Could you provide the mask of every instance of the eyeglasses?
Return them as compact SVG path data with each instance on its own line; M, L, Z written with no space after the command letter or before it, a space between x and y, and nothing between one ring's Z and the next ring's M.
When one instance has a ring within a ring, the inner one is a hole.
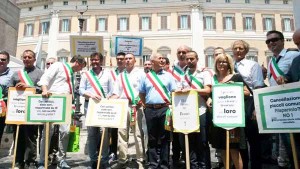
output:
M0 57L0 61L3 62L7 61L7 59L1 58Z
M52 65L54 63L49 62L47 63L45 64L47 65Z
M282 39L277 37L276 38L272 38L265 41L266 44L269 44L271 42L276 42Z
M188 53L185 51L178 51L177 54L181 54L180 53L184 54Z

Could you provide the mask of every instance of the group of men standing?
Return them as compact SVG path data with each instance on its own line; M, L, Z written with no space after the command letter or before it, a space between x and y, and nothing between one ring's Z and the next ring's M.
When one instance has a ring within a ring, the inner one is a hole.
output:
M177 59L171 68L165 66L169 66L169 60L158 53L151 56L149 61L145 62L144 71L135 66L136 60L133 54L118 53L116 57L117 67L114 71L102 67L104 59L102 53L92 53L90 57L91 69L83 74L79 86L79 94L85 98L84 107L86 115L89 99L99 100L104 99L129 99L126 129L114 129L95 127L88 127L88 152L90 159L90 169L97 169L98 151L101 133L105 132L101 157L101 168L111 168L109 159L113 156L117 161L117 168L124 168L128 162L129 133L131 128L134 136L137 162L140 168L146 167L145 161L149 169L164 168L169 168L170 145L172 141L173 167L180 167L186 163L185 158L184 138L183 134L171 132L165 129L170 129L171 125L168 119L171 114L171 92L186 92L194 89L199 94L199 103L200 133L189 133L190 164L191 168L211 168L209 141L209 128L212 119L208 107L210 107L209 99L211 95L214 73L211 69L200 67L198 54L190 48L184 45L177 48ZM82 70L86 65L85 59L80 56L74 56L69 63L63 63L57 62L51 65L44 73L34 66L35 54L32 50L25 50L22 57L25 68L14 73L7 67L9 60L9 53L0 51L0 75L1 95L0 100L7 97L7 90L10 85L22 89L30 87L34 87L39 94L48 97L52 94L72 94L74 100L74 73ZM299 52L284 49L284 38L282 33L277 31L268 31L266 42L269 49L274 55L269 62L267 75L270 86L291 82L300 81L300 56ZM258 88L266 87L261 66L257 62L245 59L250 48L248 43L242 40L236 40L232 46L235 72L240 74L251 92ZM249 147L250 157L248 157L248 149L241 153L244 168L248 168L248 160L251 164L251 169L257 169L262 168L261 153L261 136L258 131L253 99L246 103L246 123L245 132ZM38 127L33 125L21 125L16 156L16 168L23 168L31 165L35 162L37 155L36 151ZM65 169L70 168L66 160L66 153L68 144L70 124L59 125L58 158L59 162L58 167ZM292 167L292 159L288 134L279 134L278 166L283 167ZM40 152L39 169L44 168L45 138L45 133L43 130L40 146ZM300 49L300 30L297 30L293 37L295 43ZM278 67L285 75L277 77L272 69L273 65ZM0 117L0 136L2 136L5 117ZM226 52L221 48L216 48L215 56ZM54 126L50 126L50 138L53 134Z

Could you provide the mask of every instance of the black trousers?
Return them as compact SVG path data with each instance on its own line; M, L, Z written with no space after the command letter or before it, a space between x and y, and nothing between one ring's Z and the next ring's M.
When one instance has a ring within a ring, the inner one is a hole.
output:
M115 153L113 154L117 155L118 143L118 129L116 128L111 128L110 130L111 138L110 153Z
M0 117L0 144L1 146L1 141L3 134L5 126L5 117Z
M148 132L148 138L149 136L148 142L149 168L162 168L164 169L169 168L169 132L164 129L165 118L168 107L164 107L159 109L150 108L146 108L144 113L145 115ZM157 156L157 149L160 149L160 157ZM159 139L161 142L161 144L159 148L158 141Z
M185 160L185 155L184 138L184 134L180 133L177 133L173 132L172 135L173 135L172 148L173 155L172 157L173 163L176 162L178 162L180 158L180 153L182 150L182 159Z
M250 157L251 169L261 169L262 167L260 155L261 153L261 146L260 135L259 135L257 122L256 120L246 119L246 123L245 132L249 145L250 151ZM247 154L244 154L244 161L243 159L244 166L248 166Z
M37 146L38 126L39 125L20 125L19 129L19 133L17 146L16 159L16 163L22 164L24 163L24 157L26 156L27 158L25 161L27 163L35 162L35 161L37 157L37 151L36 153ZM16 137L16 127L15 125L14 136L14 140ZM26 153L27 155L24 154Z

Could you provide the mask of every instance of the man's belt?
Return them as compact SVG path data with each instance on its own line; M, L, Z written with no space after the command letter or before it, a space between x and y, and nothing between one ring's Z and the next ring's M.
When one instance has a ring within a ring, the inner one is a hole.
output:
M169 104L164 103L162 104L146 104L146 107L149 108L160 109L158 108L168 107Z

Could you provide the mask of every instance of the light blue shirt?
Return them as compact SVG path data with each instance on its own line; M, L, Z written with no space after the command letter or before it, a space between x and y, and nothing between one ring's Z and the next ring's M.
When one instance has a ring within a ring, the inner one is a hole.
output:
M295 57L299 56L300 53L295 51L289 51L288 53L286 49L283 49L279 54L280 57L281 55L281 58L277 64L280 70L286 75L291 66L292 62ZM276 81L271 75L270 66L270 64L272 60L271 58L268 65L267 76L269 79L270 86L276 86L278 85Z
M0 87L2 88L2 92L4 100L6 97L7 99L8 89L10 81L11 78L13 73L10 69L11 68L7 68L6 71L0 74Z
M102 70L99 74L98 74L96 78L98 79L104 91L106 97L108 97L112 94L113 88L113 79L111 75L110 71L103 69ZM87 78L85 73L84 73L81 79L79 88L79 92L81 96L86 93L89 93L96 94L96 93L91 85L90 81Z
M153 85L150 81L146 76L146 74L145 73L141 79L141 80L139 88L139 92L143 94L146 94L145 99L146 104L161 104L165 103L161 96ZM160 80L166 88L168 91L170 95L171 93L171 92L176 90L177 89L175 81L171 74L163 70L157 74L157 75Z

